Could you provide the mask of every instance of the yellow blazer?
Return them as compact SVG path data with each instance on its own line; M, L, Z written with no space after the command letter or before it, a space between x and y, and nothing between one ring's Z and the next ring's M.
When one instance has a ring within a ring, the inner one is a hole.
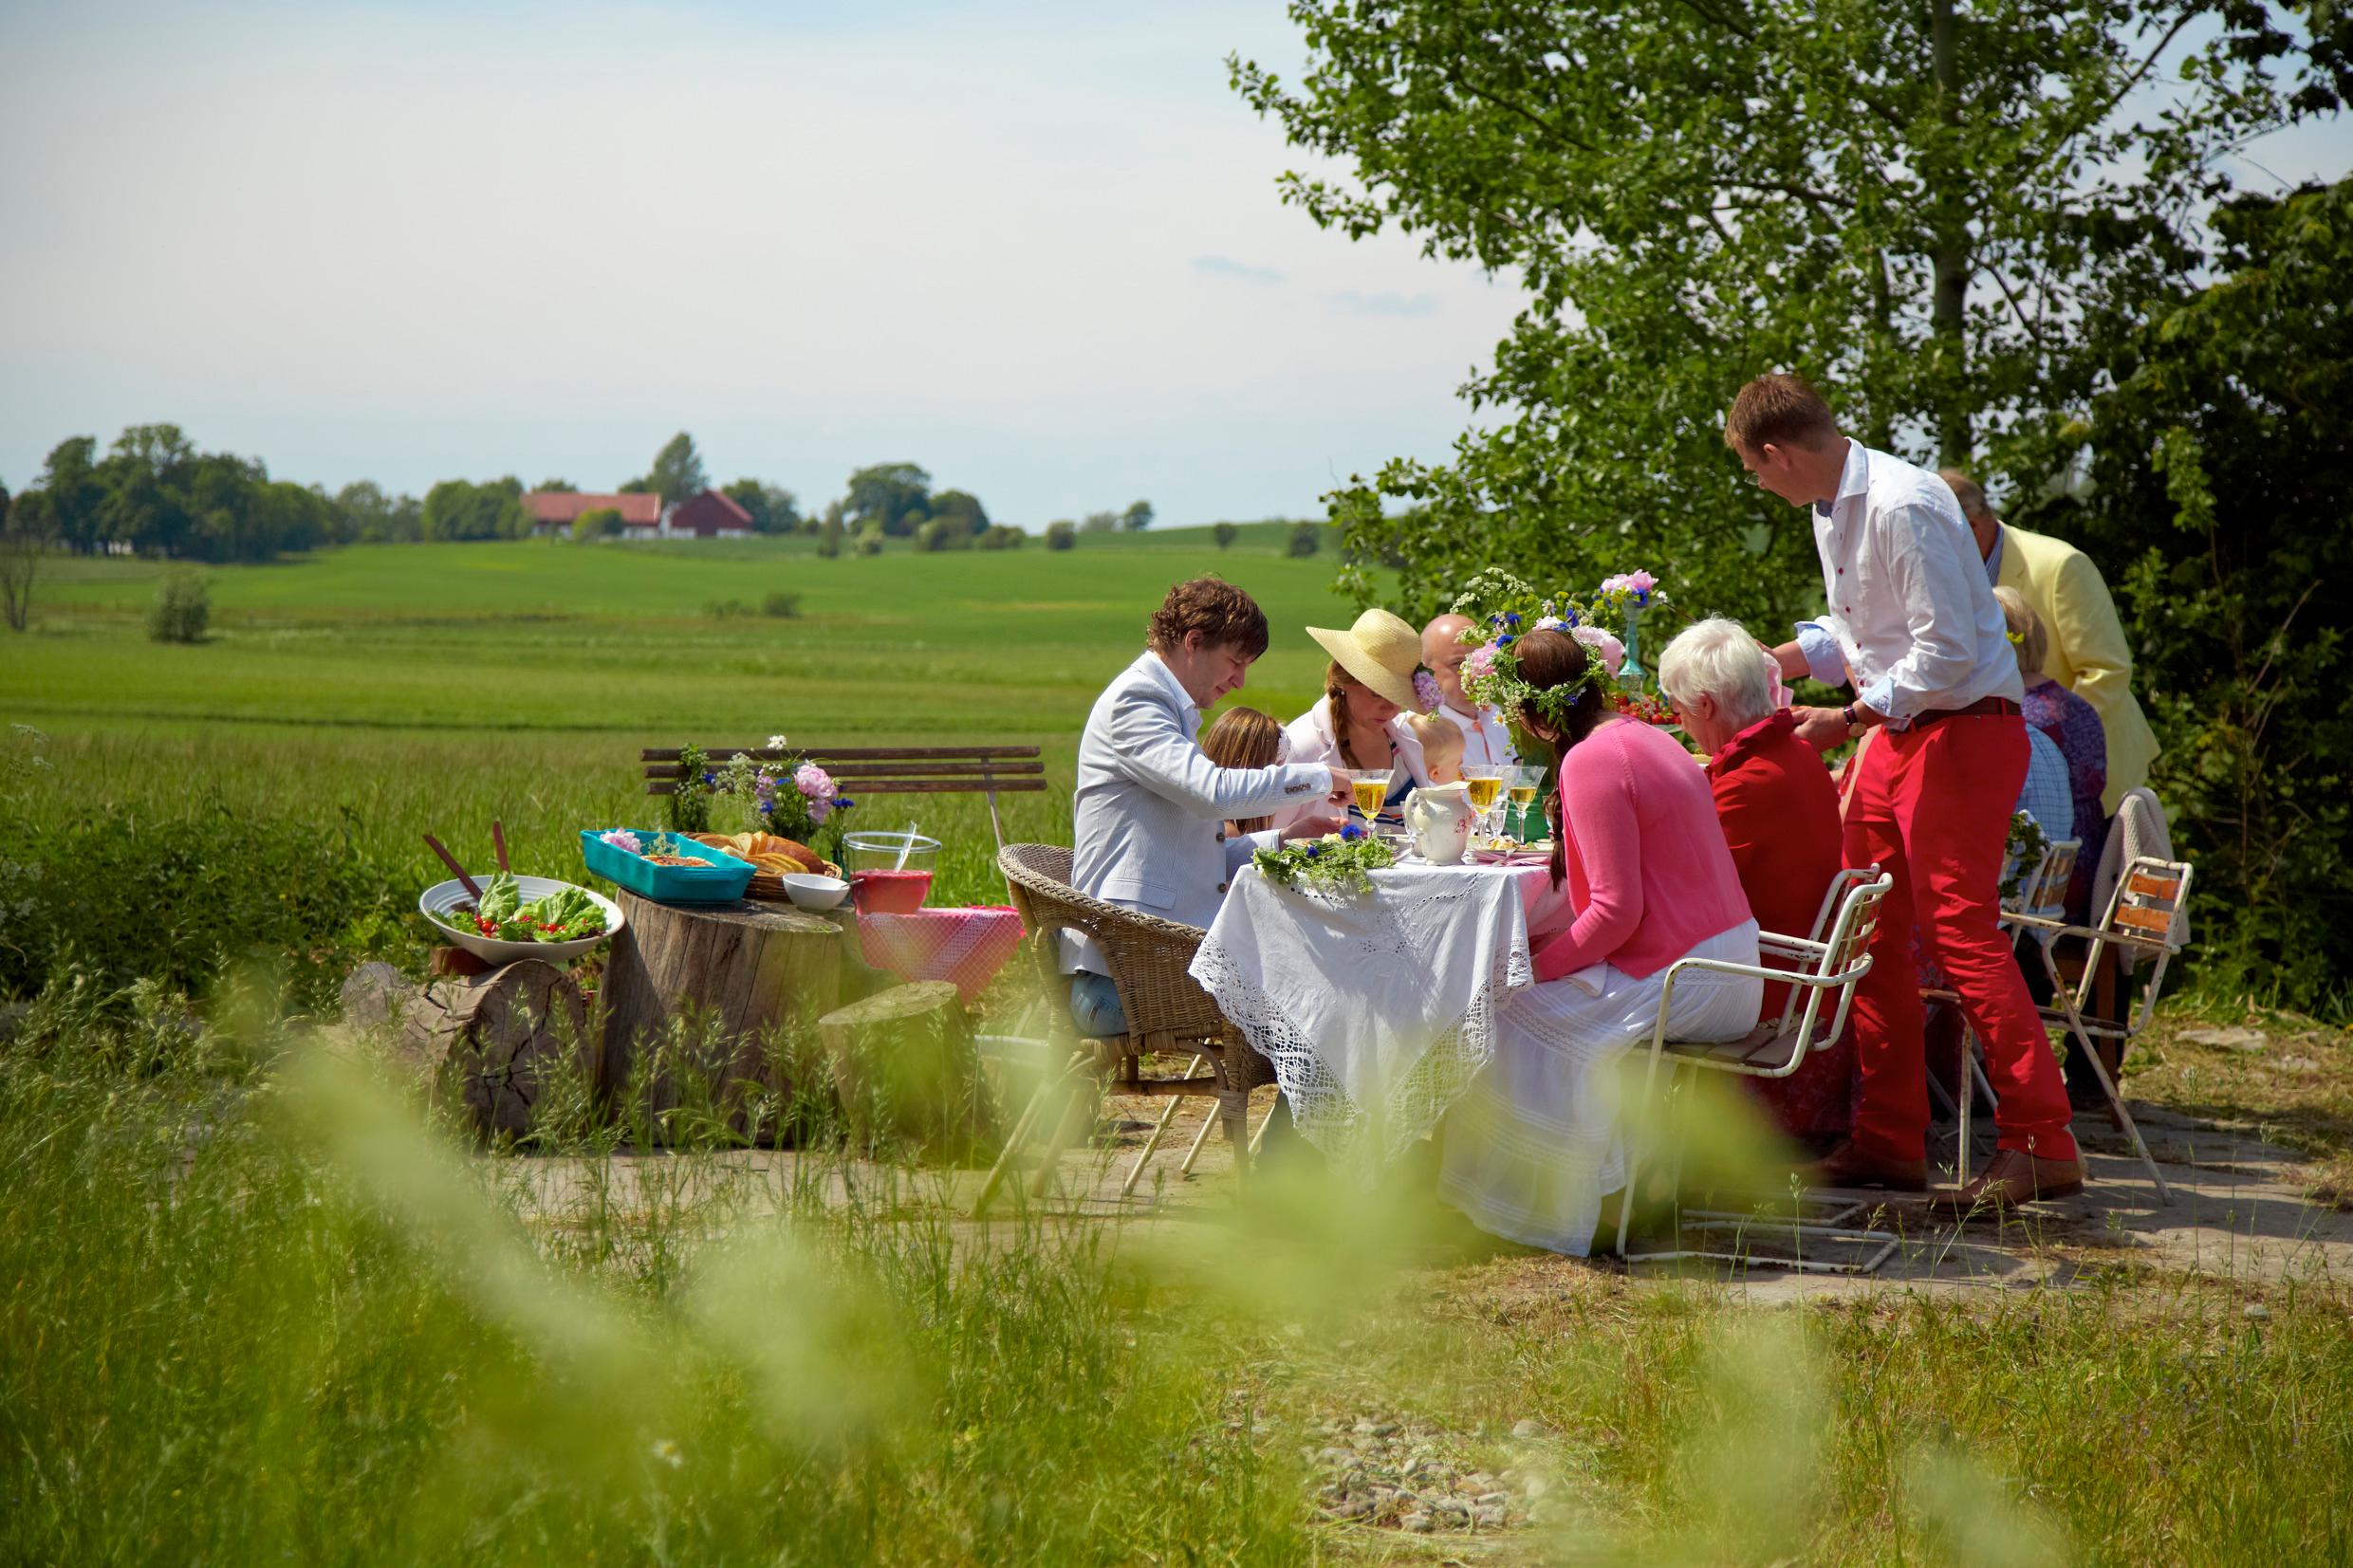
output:
M2080 549L2061 540L2003 525L2000 585L2016 590L2039 613L2049 634L2044 673L2087 700L2100 713L2105 732L2108 760L2103 809L2112 816L2125 792L2144 785L2159 747L2130 689L2131 654L2120 618L2099 568Z

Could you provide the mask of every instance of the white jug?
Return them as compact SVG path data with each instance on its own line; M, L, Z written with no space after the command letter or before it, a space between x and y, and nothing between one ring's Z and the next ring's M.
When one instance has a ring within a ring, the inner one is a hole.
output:
M1431 865L1453 865L1460 863L1467 854L1472 823L1476 815L1469 802L1467 784L1459 782L1447 784L1416 787L1405 803L1404 816L1417 854Z

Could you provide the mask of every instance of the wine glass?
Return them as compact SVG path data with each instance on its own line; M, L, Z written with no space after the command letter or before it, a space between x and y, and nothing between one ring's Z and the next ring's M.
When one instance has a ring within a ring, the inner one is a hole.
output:
M1386 800L1390 778L1389 770L1360 769L1351 771L1349 775L1355 805L1363 818L1367 833L1374 832L1376 821Z
M1501 796L1504 784L1504 769L1497 766L1473 766L1463 769L1470 805L1480 814L1480 832L1491 840L1494 835L1491 813Z
M1531 817L1545 771L1543 767L1521 765L1506 768L1508 798L1519 814L1519 828L1516 837L1522 842L1531 842L1541 836L1531 831Z

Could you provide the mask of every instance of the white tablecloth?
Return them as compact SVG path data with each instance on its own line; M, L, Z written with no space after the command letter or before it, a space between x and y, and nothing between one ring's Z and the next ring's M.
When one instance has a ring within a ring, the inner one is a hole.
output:
M1334 900L1282 888L1247 866L1236 877L1190 969L1273 1066L1300 1133L1340 1165L1368 1173L1429 1132L1493 1055L1498 1016L1510 993L1533 984L1529 932L1566 923L1566 890L1551 891L1544 866L1436 868L1410 864L1373 874L1372 895Z

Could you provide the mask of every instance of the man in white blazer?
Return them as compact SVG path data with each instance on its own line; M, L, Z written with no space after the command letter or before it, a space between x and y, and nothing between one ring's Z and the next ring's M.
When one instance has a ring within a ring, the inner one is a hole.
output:
M1213 577L1175 585L1147 625L1147 650L1109 684L1094 705L1080 743L1074 801L1074 885L1111 904L1202 928L1212 922L1233 874L1256 851L1289 838L1320 836L1340 826L1350 791L1345 774L1323 765L1285 764L1255 769L1220 768L1203 752L1197 739L1203 709L1242 685L1248 668L1269 646L1267 618L1245 592ZM1071 1009L1083 1035L1123 1034L1127 1024L1102 961L1084 936L1065 932L1062 967L1074 974ZM1304 801L1325 806L1283 829L1229 837L1225 821L1271 814Z

